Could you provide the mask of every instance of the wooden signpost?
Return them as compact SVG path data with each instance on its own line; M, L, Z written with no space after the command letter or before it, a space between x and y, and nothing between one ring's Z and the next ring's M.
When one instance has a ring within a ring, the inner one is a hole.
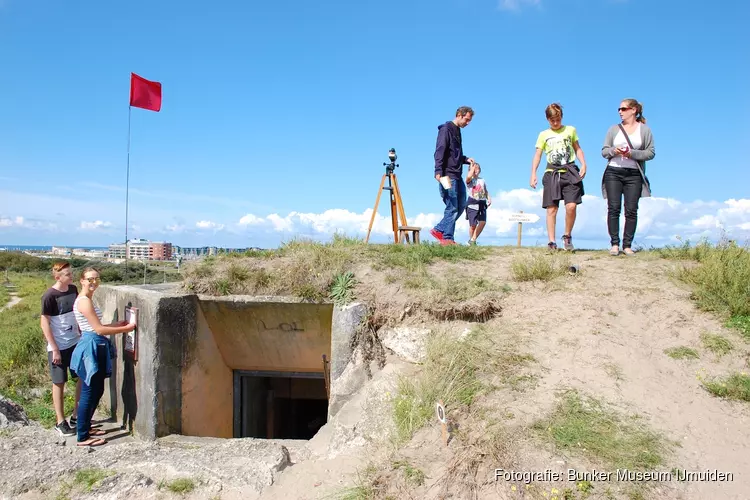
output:
M522 211L517 212L509 215L508 220L511 222L518 222L517 241L517 246L520 247L522 238L522 225L524 222L529 223L533 223L539 221L539 216L535 214L526 214Z

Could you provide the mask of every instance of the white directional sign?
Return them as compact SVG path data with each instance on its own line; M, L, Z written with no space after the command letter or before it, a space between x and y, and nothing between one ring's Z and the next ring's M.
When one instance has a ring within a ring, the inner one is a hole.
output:
M529 213L513 213L508 216L508 221L511 222L530 223L537 222L540 218L538 215Z

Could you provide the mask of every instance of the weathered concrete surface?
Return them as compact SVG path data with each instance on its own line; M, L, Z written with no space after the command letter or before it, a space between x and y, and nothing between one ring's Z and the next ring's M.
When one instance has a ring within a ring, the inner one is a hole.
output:
M333 314L331 330L331 380L334 381L340 377L352 357L353 344L353 340L359 325L366 313L366 308L363 304L356 303L341 307L335 307Z
M331 357L331 325L333 308L332 304L318 304L302 302L259 301L241 296L212 298L201 296L200 307L213 334L217 345L227 365L232 369L280 371L323 372L322 356Z
M124 350L123 334L109 336L117 345L116 369L109 383L110 395L105 394L102 399L104 404L110 408L115 416L131 427L137 437L151 440L171 433L180 432L181 410L181 370L184 339L194 336L196 295L166 295L162 292L144 289L136 286L115 286L101 285L94 295L94 301L102 311L104 324L124 319L126 306L139 308L138 319L137 360Z
M197 308L197 325L195 336L187 343L182 372L182 434L193 436L208 436L226 438L233 438L233 372L223 357L212 332L201 309Z
M391 328L382 328L378 333L379 338L383 345L401 358L412 363L420 363L426 358L426 341L432 330L427 328L423 328L403 326L398 326Z
M125 307L131 306L139 309L137 360L124 351L123 334L110 336L117 346L116 368L109 384L110 394L103 397L104 404L110 408L118 420L130 426L138 438L151 440L171 434L222 437L233 437L233 370L251 370L323 372L323 354L330 361L331 393L348 396L361 385L342 384L339 380L351 359L353 339L366 308L359 304L337 309L330 303L316 304L285 297L263 297L245 296L211 297L180 293L172 287L102 285L93 299L102 310L105 323L124 319Z
M291 465L289 446L296 446L295 452L302 459L307 457L297 444L267 440L247 439L226 440L170 436L147 442L115 442L95 449L69 446L54 431L31 425L14 430L10 435L0 436L0 498L32 498L79 497L73 479L77 470L92 468L108 474L107 478L96 484L86 498L126 499L164 498L165 489L158 487L180 477L194 482L193 498L209 498L220 494L222 499L256 498L264 489L273 484L281 472ZM64 495L66 485L73 485L74 494Z
M366 450L388 441L395 431L392 416L392 399L396 393L399 377L409 375L415 366L395 358L390 358L381 371L374 372L371 380L344 403L336 414L309 442L308 447L315 456L326 459L331 459L361 448Z

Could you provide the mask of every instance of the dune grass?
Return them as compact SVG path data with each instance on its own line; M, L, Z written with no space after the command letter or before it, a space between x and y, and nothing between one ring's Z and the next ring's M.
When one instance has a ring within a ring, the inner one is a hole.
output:
M679 279L693 286L692 297L700 309L716 313L725 318L727 326L737 330L746 340L750 341L750 249L725 238L716 244L703 241L692 247L688 241L681 246L673 247L669 246L655 251L659 256L670 259L694 261L700 265L686 265L679 268L677 272Z
M535 423L532 427L539 435L552 442L561 450L574 451L602 463L611 469L653 470L666 464L665 455L671 447L669 442L636 418L623 416L597 399L583 395L572 389L561 396L554 411L547 417Z

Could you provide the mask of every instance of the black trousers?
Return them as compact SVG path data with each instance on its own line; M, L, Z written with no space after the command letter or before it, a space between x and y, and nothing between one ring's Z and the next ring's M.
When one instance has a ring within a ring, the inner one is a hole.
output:
M638 205L642 189L642 178L638 169L607 167L604 173L603 180L608 202L608 214L607 223L612 246L619 245L620 241L619 234L619 223L622 206L622 200L624 197L625 211L625 220L622 243L623 249L631 247L636 230Z

